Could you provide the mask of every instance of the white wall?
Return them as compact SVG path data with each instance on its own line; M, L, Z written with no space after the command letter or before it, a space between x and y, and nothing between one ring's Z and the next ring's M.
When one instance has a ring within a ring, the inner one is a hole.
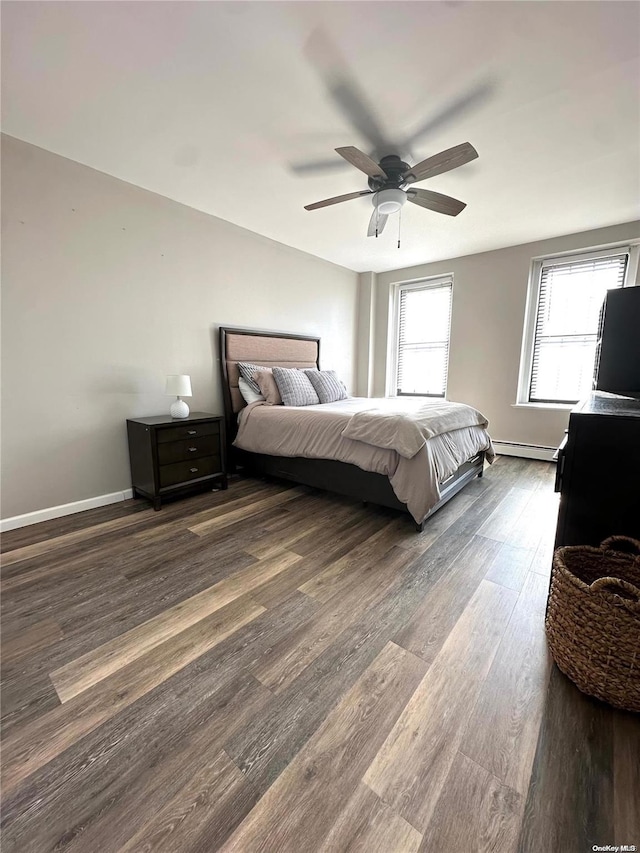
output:
M375 359L375 352L374 348L375 338L374 332L376 319L375 308L376 284L376 276L373 272L359 274L358 328L357 339L357 363L356 396L369 397L373 396L373 386Z
M373 387L375 396L384 395L387 363L390 287L392 283L448 273L454 276L450 354L447 395L449 399L471 404L483 412L490 420L490 432L495 440L551 447L555 447L561 440L568 421L568 411L547 408L515 407L525 308L530 267L533 257L640 238L640 221L620 225L448 260L381 273L376 276Z
M125 418L167 412L171 400L163 395L166 373L190 373L193 387L192 410L222 412L219 372L213 329L219 323L321 335L323 366L335 368L351 389L355 388L355 348L358 283L357 274L7 136L2 137L2 300L2 466L3 518L130 488Z

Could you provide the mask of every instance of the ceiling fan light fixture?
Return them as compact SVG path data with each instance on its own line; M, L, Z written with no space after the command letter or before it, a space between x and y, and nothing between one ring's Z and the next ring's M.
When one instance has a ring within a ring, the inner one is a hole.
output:
M391 188L378 191L373 195L372 200L373 205L377 210L380 215L387 215L398 212L405 203L407 199L406 193L403 190Z

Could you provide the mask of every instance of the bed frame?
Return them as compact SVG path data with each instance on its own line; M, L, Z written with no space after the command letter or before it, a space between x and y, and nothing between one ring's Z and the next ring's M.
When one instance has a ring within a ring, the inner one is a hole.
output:
M407 506L398 500L386 475L365 471L352 464L331 460L283 457L251 453L235 448L232 444L237 432L237 415L246 404L239 393L237 361L246 361L266 366L320 368L320 338L311 336L238 327L220 326L219 331L219 347L229 466L231 471L239 466L259 476L270 476L280 478L399 510L408 513ZM441 485L441 498L416 529L421 532L428 518L446 503L474 478L482 476L485 453L481 452L464 464Z

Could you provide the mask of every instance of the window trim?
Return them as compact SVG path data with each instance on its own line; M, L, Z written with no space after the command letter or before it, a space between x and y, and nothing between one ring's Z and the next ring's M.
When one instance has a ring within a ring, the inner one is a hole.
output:
M385 387L385 397L398 397L396 384L398 359L400 295L401 291L412 290L418 290L449 285L451 289L451 308L449 313L448 344L444 395L405 394L400 396L427 396L433 399L447 399L449 366L451 343L451 332L453 309L454 281L454 273L450 272L433 276L428 276L415 279L391 282L389 292L389 328L387 358L387 369Z
M562 402L533 402L529 400L539 296L540 296L541 276L543 267L571 261L577 262L626 253L628 257L623 287L635 286L636 281L640 246L636 240L594 249L568 251L552 255L534 257L531 261L528 282L517 389L515 407L525 407L545 409L572 409L577 404Z

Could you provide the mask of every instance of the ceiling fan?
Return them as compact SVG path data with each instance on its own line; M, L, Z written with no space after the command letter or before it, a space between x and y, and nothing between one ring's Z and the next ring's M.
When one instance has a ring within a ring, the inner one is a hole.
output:
M369 156L355 147L349 146L334 149L339 155L368 176L369 190L359 191L325 199L305 206L305 210L313 210L369 195L373 196L372 201L374 208L368 227L367 236L377 236L383 231L389 215L398 211L407 201L427 209L455 217L467 206L463 202L439 193L412 187L411 185L459 167L477 158L479 154L470 143L465 142L426 159L411 167L397 155L385 155L378 164Z

